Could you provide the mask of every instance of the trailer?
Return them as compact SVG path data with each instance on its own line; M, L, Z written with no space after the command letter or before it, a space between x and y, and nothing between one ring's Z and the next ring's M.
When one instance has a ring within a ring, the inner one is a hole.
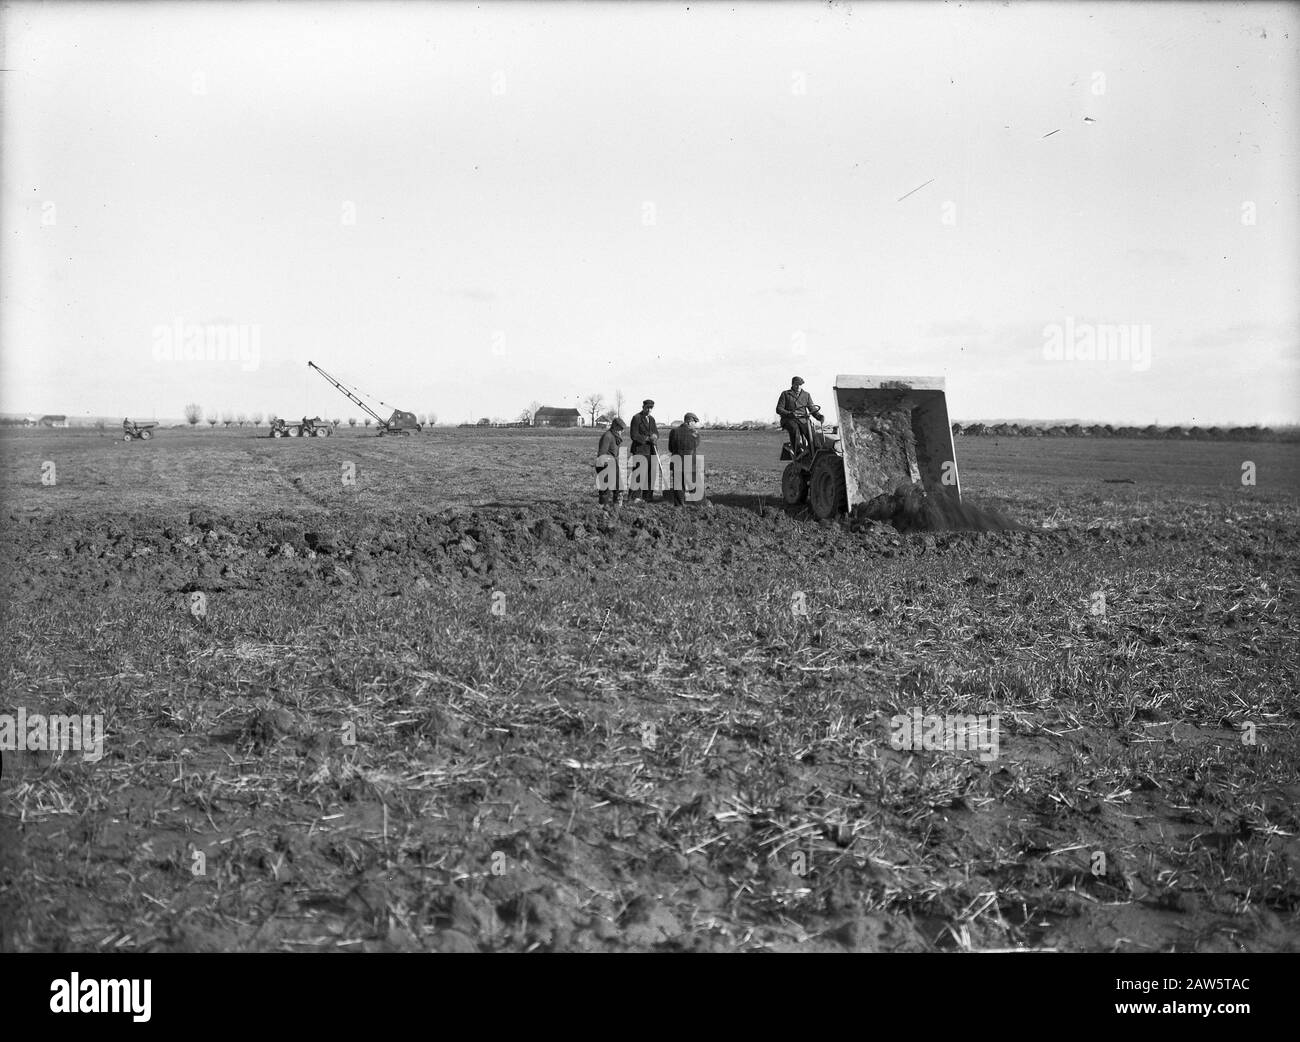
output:
M378 422L378 435L393 434L409 435L414 432L419 432L423 429L413 413L397 409L386 419L373 409L352 389L309 360L308 365L350 400L364 410ZM389 404L376 399L383 406Z
M271 423L270 436L274 438L295 437L328 437L333 435L333 425L317 416L312 418L305 418L298 423L292 423L282 418L274 418Z

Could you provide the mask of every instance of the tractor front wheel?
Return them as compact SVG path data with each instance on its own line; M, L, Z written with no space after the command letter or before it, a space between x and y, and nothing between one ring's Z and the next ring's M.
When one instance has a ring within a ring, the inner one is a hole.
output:
M787 505L794 506L802 503L807 500L809 488L808 483L808 478L798 463L790 462L783 472L781 486L783 500Z
M123 434L123 441L128 442L132 440L132 435L128 432Z
M843 460L836 452L827 452L818 456L814 463L810 474L808 499L814 516L820 520L831 519L847 511L847 495Z
M273 428L271 432L271 437L278 439L284 437L283 432L278 428Z
M152 433L150 429L145 429L140 432L140 437L144 440L148 440L152 438Z

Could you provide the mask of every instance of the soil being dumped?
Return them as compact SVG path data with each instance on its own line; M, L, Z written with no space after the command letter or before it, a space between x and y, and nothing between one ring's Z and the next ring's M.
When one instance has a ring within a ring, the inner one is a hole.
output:
M1028 529L996 510L958 499L944 490L928 492L922 482L900 482L893 492L881 494L854 507L850 515L850 523L863 520L888 523L901 532L942 532L965 531L987 532L1004 531L1028 531Z

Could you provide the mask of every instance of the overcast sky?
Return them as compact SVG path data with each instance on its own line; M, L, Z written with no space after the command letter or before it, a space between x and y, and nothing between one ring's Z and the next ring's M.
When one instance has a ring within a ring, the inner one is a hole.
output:
M308 358L396 406L449 421L514 416L531 401L563 407L621 387L631 412L649 395L659 417L772 418L775 398L797 372L820 403L839 373L946 375L953 418L1075 418L1144 423L1300 422L1297 7L1263 4L633 4L16 3L3 8L3 241L0 257L0 410L177 417L191 400L210 410L349 416L360 412L305 367ZM229 361L182 358L193 325L203 337L242 327L246 355ZM1049 357L1054 348L1117 335L1124 326L1126 358Z

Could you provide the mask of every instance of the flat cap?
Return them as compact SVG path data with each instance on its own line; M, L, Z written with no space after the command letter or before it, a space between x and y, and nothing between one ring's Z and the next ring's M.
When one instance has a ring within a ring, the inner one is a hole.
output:
M802 377L794 376L791 381L792 385L797 384L801 385L805 383Z
M642 404L644 408L654 407L655 403L652 399L645 399Z
M684 422L699 422L699 417L695 414L691 412L687 412L684 417Z
M621 418L615 417L610 423L610 430L620 430L625 429L625 423Z

